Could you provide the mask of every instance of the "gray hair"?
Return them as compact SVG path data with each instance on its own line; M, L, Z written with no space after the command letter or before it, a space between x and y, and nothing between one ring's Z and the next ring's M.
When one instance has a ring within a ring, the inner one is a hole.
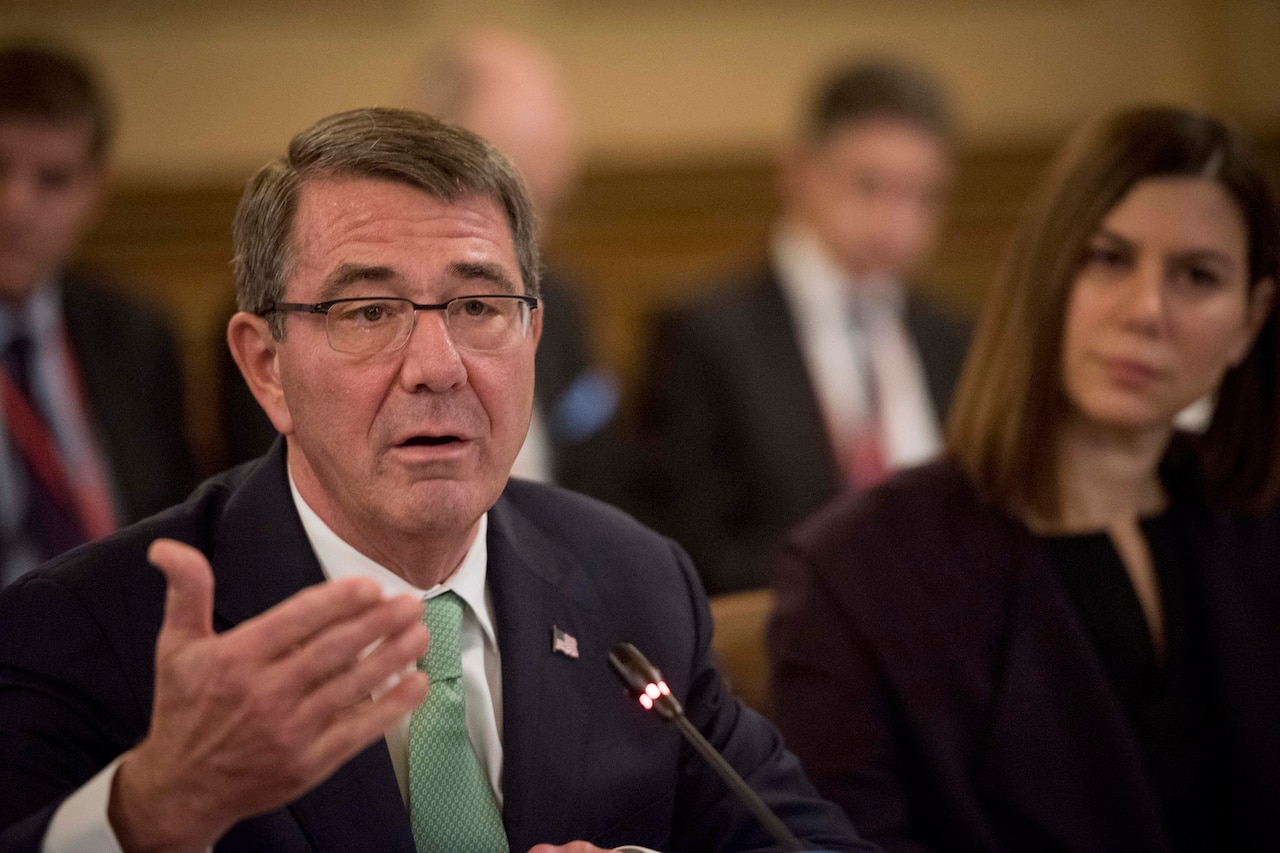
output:
M233 226L233 261L239 310L257 313L284 299L285 285L292 271L290 242L299 189L306 181L334 177L372 178L407 184L450 204L470 195L492 199L506 215L525 292L536 297L540 292L540 263L534 213L521 179L507 160L479 136L424 114L404 109L368 108L331 115L294 136L284 157L268 163L250 179L238 205ZM267 318L276 339L284 337L283 319L274 313Z

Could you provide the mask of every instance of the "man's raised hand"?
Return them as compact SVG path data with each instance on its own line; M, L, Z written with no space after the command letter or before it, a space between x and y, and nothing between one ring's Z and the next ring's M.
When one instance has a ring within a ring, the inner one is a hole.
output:
M420 601L408 594L384 599L376 582L361 578L333 581L305 589L257 617L219 635L212 628L213 574L203 553L178 541L161 539L152 543L147 557L167 578L165 617L157 638L154 706L148 736L124 757L114 781L109 809L109 821L125 849L205 850L240 819L277 809L310 790L420 704L428 689L425 674L410 669L428 645ZM373 700L371 696L397 675L400 681Z

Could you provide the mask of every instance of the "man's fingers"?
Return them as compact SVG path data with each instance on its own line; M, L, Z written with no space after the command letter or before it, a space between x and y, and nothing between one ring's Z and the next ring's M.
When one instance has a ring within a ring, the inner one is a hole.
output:
M207 559L200 551L184 543L169 539L156 539L148 549L148 560L165 575L167 587L164 619L160 635L168 641L187 641L212 635L213 575Z
M428 640L426 629L418 623L406 627L396 635L386 637L366 658L320 685L302 701L298 708L299 717L310 724L323 725L384 690L391 678L403 679L413 672L414 665L425 652Z
M319 632L359 614L378 603L382 596L380 586L370 578L348 578L318 584L300 591L256 618L242 624L224 636L234 637L236 643L253 650L255 657L269 660L291 653Z
M312 759L318 767L323 768L323 779L361 750L385 734L393 725L420 705L428 691L428 680L425 674L415 670L404 675L399 682L376 699L362 702L347 713L336 718L312 744Z
M424 647L412 657L390 663L389 675L397 667L412 665L426 647L426 630L421 621L422 603L413 596L403 595L384 600L355 617L346 620L316 634L293 654L277 660L272 669L281 682L300 692L319 686L352 670L367 649L377 643L377 647L367 660L376 667L382 664L388 644L406 632L417 639L410 645Z

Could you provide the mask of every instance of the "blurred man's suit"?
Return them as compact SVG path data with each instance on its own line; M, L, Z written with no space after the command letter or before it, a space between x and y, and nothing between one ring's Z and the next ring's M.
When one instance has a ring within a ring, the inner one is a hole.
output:
M184 499L195 482L194 466L187 441L182 372L177 344L160 314L140 300L120 294L117 287L82 269L63 273L58 282L62 324L76 375L59 377L62 383L71 385L69 397L79 400L106 475L115 517L119 523L130 523ZM44 559L54 556L53 550L40 555Z
M639 413L650 445L651 478L646 485L654 527L678 540L689 552L711 594L767 585L770 561L783 532L837 494L845 484L805 359L792 312L776 272L770 267L713 288L707 296L658 318ZM918 353L928 393L939 418L945 413L966 351L969 334L967 326L908 287L903 321Z
M134 298L125 298L83 272L72 272L63 277L64 318L70 342L77 355L92 416L118 490L122 521L126 523L148 516L185 498L196 480L185 429L183 380L179 350L170 330L155 311Z

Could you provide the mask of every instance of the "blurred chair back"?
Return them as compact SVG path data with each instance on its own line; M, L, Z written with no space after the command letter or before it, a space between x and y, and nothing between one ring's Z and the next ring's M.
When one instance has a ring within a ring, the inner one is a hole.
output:
M710 597L710 605L715 629L713 649L734 693L748 705L762 713L767 712L769 679L768 660L765 650L765 630L773 605L774 597L770 588L731 593Z

